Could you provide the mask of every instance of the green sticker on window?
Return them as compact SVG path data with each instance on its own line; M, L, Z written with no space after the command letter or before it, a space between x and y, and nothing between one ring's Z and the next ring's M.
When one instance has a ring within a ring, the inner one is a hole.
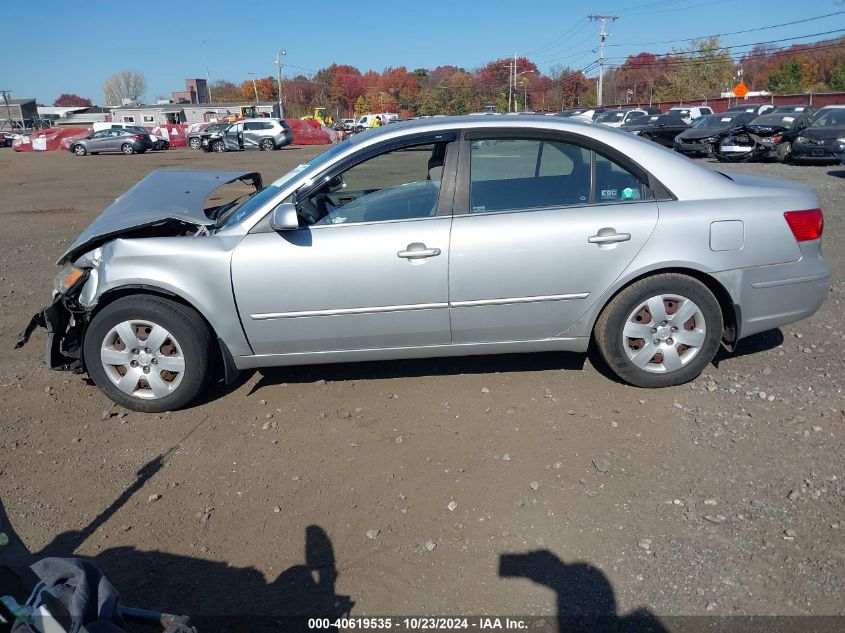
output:
M626 188L622 190L621 200L634 200L640 198L640 193L638 190L631 188Z

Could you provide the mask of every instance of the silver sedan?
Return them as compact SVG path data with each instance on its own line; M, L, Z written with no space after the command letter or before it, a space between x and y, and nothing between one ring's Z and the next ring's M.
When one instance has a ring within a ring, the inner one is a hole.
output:
M830 270L821 253L822 213L814 196L801 184L755 176L715 172L626 132L557 118L521 116L426 119L369 131L337 145L264 187L257 174L234 172L157 171L135 185L102 214L62 256L52 304L34 316L18 342L23 344L38 324L48 328L47 362L51 367L85 371L111 399L131 409L153 412L186 406L218 375L232 381L238 371L268 366L534 351L586 352L591 341L619 378L640 388L676 385L697 377L722 345L731 350L742 338L811 316L829 293ZM204 202L219 186L240 181L255 191L237 201L204 211Z

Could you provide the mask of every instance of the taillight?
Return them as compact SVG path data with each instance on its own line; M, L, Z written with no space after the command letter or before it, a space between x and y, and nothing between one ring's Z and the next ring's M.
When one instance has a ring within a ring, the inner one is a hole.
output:
M131 136L136 139L143 140L145 137L145 135L136 134Z
M791 211L784 212L784 217L794 236L797 241L802 241L815 240L820 238L823 232L824 222L823 214L821 209L809 209L811 210Z

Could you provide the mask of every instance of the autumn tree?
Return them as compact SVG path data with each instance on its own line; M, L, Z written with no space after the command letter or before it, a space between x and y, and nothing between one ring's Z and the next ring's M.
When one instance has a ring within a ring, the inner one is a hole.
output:
M804 65L802 61L795 58L784 61L777 70L768 76L766 86L769 91L775 94L788 94L801 92L803 88L804 74Z
M227 80L219 80L214 82L210 86L210 90L213 102L218 103L222 103L235 102L240 100L240 87L232 82Z
M90 107L93 105L90 99L84 98L72 93L63 93L55 100L53 105L59 107L72 107L76 106L83 107Z
M718 37L699 40L692 40L687 48L674 51L666 76L666 86L659 91L662 100L691 100L704 99L720 94L725 85L729 83L733 75L733 64L729 52L721 46Z
M147 89L147 83L145 77L142 73L131 70L124 70L109 77L104 84L103 89L105 101L106 105L118 106L122 104L124 100L135 101L141 101Z

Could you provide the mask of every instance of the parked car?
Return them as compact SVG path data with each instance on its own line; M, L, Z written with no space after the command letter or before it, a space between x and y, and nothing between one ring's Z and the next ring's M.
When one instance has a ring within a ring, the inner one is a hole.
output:
M170 145L170 141L156 135L152 134L150 130L144 127L129 123L117 122L94 122L93 127L94 131L106 130L110 129L115 130L125 130L137 134L142 134L147 135L151 144L150 149L159 151L169 149Z
M696 156L709 155L712 151L712 146L718 139L721 133L743 126L755 118L754 113L740 112L726 112L719 114L705 115L695 120L690 128L678 135L674 140L673 148L680 153Z
M833 153L839 160L845 166L845 135L843 138L839 138L834 146Z
M716 135L717 140L713 145L714 156L720 161L727 162L766 160L784 160L790 155L793 140L809 125L812 119L810 114L798 113L777 113L771 112L755 118L746 125Z
M673 147L675 137L689 128L690 124L676 112L668 112L665 114L649 116L647 121L637 119L625 125L621 129L628 131L644 139L651 140L669 148Z
M608 110L596 116L594 121L609 127L620 127L628 122L647 119L649 115L645 110L637 108L630 108L626 109L620 109Z
M205 132L209 137L214 134L224 130L231 124L228 122L215 122L213 123L205 124L194 129L189 129L186 133L186 140L187 146L191 149L202 149L203 135Z
M0 136L0 146L5 147L11 147L15 139L19 137L19 135L14 133L8 132L3 132Z
M822 213L811 190L796 182L740 173L722 175L623 131L556 118L452 117L407 122L351 137L262 188L258 176L247 172L154 171L122 195L71 244L60 258L53 302L30 321L17 344L23 345L37 325L49 328L47 360L52 367L85 370L110 399L136 411L163 411L185 406L206 389L218 362L230 382L240 370L270 366L495 353L552 351L586 352L592 340L610 368L630 385L661 387L692 381L711 362L721 342L731 349L742 338L811 316L830 293L831 273L821 251ZM225 182L258 178L257 192L247 198L205 211L204 202Z
M771 113L800 113L807 114L811 116L817 111L817 107L810 105L781 105L774 108Z
M701 117L704 116L713 114L712 108L708 106L677 106L669 109L667 113L672 112L676 113L689 123L691 123Z
M352 132L355 125L355 120L351 118L345 118L343 119L339 119L334 123L333 128L338 131Z
M213 132L204 131L201 135L201 148L206 151L223 152L227 151L254 150L271 151L283 148L292 142L293 135L290 127L287 122L281 119L267 118L247 119L229 124L224 129Z
M790 160L794 163L801 163L814 162L829 163L838 160L834 153L838 139L845 137L845 105L836 105L825 107L816 112L813 123L804 130L797 136L792 144Z
M775 106L769 102L764 104L742 104L733 106L724 111L727 112L740 112L751 113L759 116L760 115L765 114L774 110Z
M125 154L143 153L148 150L152 149L153 144L149 138L149 134L144 134L123 129L105 129L94 132L85 138L73 141L69 146L69 151L79 156L84 156L89 153L94 154L114 152L119 152Z
M606 109L601 107L595 108L578 108L563 110L555 114L555 116L566 118L577 117L582 117L594 120L597 116L606 111Z

